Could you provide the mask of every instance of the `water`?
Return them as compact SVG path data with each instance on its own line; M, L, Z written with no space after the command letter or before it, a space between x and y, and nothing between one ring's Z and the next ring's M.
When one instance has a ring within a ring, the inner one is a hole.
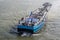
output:
M60 8L60 0L0 0L0 40L60 40L60 10L59 12ZM41 34L37 36L37 35L30 37L22 37L15 35L9 33L9 31L13 25L14 27L15 23L16 25L17 23L20 18L25 16L29 14L27 13L29 13L37 8L39 8L44 2L48 2L52 3L52 7L48 13L47 16L47 20L45 29L38 34Z

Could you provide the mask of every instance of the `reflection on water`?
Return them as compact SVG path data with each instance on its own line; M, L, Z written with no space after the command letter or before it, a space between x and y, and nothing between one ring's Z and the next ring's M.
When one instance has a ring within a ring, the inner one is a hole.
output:
M60 13L59 15L60 11L59 12L60 9L60 0L48 0L50 1L46 0L0 0L0 39L3 40L60 40ZM50 11L48 12L47 16L47 20L45 30L44 30L39 33L41 35L29 37L22 37L15 35L9 33L9 31L13 25L14 27L15 23L16 25L19 19L21 18L19 17L26 16L26 14L27 14L31 11L32 11L37 8L41 6L41 4L45 3L43 2L48 2L52 3L53 6L52 7Z

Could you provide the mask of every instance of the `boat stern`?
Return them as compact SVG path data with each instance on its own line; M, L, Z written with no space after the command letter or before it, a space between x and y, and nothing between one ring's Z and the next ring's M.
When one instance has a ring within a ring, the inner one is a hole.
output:
M17 30L19 33L24 32L33 33L33 26L29 26L21 25L17 25Z

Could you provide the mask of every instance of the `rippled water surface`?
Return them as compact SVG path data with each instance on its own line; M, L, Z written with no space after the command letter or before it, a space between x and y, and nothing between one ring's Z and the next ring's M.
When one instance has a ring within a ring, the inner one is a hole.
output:
M60 40L60 0L0 0L0 40ZM47 17L45 29L39 33L41 35L30 37L22 37L15 35L9 33L9 31L13 25L14 27L15 23L16 25L17 23L20 18L25 16L29 14L29 13L37 8L38 8L44 3L46 2L48 2L52 3L52 6L50 10L47 14Z

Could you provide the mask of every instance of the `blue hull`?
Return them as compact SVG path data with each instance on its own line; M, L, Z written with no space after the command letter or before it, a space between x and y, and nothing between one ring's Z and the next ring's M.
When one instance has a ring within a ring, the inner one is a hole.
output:
M39 24L35 26L34 27L34 33L35 33L40 30L44 27L45 22L44 21Z
M26 31L30 32L35 33L42 29L42 27L44 27L45 22L44 21L35 26L27 26L21 25L17 25L17 28L19 29L19 33L21 31Z

